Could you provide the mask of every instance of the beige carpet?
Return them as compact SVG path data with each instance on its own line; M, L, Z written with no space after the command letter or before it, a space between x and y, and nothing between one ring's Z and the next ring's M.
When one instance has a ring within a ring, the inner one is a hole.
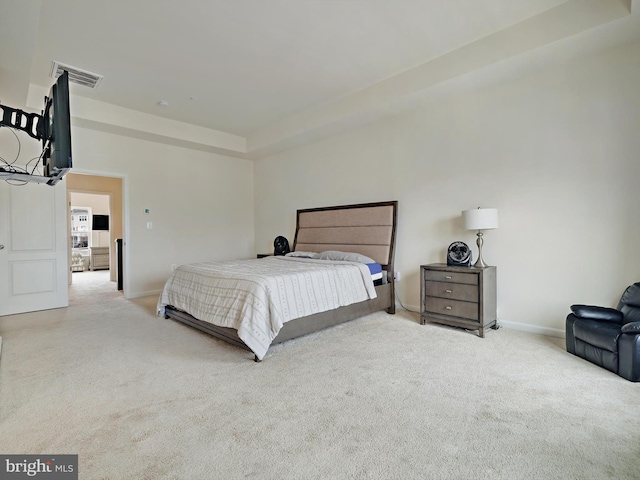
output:
M112 292L88 302L79 289L70 308L0 318L0 334L4 338L0 373L0 453L78 453L81 479L546 479L640 479L640 384L634 384L564 352L563 340L504 329L489 332L484 340L468 332L435 325L420 326L414 314L376 314L271 349L263 363L254 363L250 354L178 323L154 316L155 296L129 301Z

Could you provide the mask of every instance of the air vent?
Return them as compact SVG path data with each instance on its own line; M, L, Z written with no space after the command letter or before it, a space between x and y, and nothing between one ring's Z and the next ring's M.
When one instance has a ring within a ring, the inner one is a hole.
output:
M96 89L103 77L104 76L96 74L54 61L51 76L56 79L66 70L69 76L69 81L78 84Z

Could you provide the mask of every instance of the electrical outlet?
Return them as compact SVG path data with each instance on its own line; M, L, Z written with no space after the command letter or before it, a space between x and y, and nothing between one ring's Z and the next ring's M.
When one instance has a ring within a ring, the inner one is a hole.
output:
M399 271L395 271L394 274L394 280L396 281L400 281L401 279L401 275Z
M174 270L176 270L177 266L177 264L172 264L171 267L172 272Z

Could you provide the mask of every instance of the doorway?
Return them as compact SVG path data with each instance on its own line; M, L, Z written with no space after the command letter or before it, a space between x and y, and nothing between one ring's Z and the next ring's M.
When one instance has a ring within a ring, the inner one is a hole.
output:
M74 173L70 173L66 176L69 234L69 305L83 303L89 297L95 302L114 295L122 296L124 292L121 249L124 232L123 221L123 178Z
M99 271L111 271L109 251L111 247L110 243L109 218L110 195L105 194L82 193L69 191L70 213L71 263L71 284L87 283L90 276L92 284L99 283L101 278L107 286L110 282L110 274L95 274Z

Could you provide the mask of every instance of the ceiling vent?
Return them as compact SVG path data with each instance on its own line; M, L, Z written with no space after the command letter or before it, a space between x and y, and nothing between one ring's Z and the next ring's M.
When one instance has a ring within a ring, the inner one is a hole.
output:
M97 88L103 77L104 76L93 73L55 61L54 60L51 75L52 77L57 79L65 70L68 72L69 80L70 82L86 86L93 89Z

